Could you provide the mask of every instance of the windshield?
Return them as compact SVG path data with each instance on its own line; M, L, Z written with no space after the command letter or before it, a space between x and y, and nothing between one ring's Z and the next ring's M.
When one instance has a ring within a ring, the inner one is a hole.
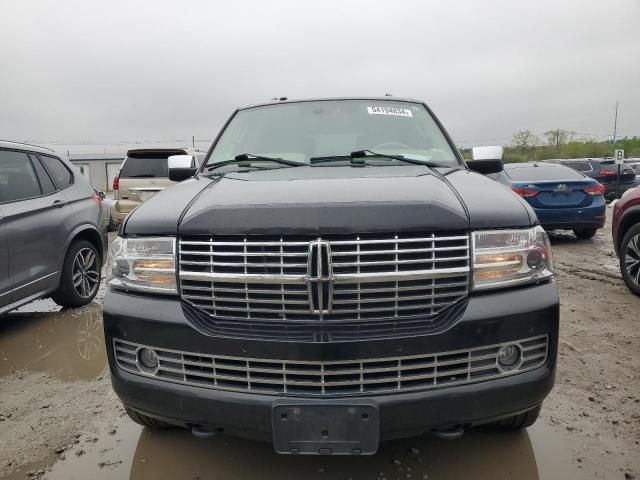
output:
M245 153L307 163L313 158L319 158L350 155L352 151L371 150L381 154L401 155L411 159L431 161L450 166L460 166L460 162L432 117L423 105L409 102L362 100L329 100L309 102L287 103L257 107L239 111L230 122L215 147L207 163L209 165L234 158ZM375 159L376 162L388 163L394 159Z

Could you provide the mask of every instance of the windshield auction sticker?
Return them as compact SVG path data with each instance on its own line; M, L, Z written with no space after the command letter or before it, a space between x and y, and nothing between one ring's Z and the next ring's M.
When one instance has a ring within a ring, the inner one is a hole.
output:
M380 106L368 106L367 108L368 114L373 115L375 114L380 115L387 115L407 117L413 117L411 110L396 107Z

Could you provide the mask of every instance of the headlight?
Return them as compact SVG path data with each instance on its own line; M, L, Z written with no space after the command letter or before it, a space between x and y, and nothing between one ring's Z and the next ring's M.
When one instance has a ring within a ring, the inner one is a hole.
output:
M474 259L474 275L473 288L477 290L509 286L538 281L553 277L553 259L549 239L542 227L538 226L529 229L498 230L492 231L477 231L473 233Z
M108 286L147 292L171 294L177 294L175 262L175 238L169 237L157 237L127 238L117 237L111 246L108 263Z

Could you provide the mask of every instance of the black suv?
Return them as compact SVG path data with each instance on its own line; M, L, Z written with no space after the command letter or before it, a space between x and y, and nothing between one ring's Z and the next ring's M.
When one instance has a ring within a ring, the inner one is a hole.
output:
M75 307L89 303L95 296L99 287L103 254L107 247L106 224L107 220L101 197L68 161L62 159L49 149L29 145L0 141L0 315L33 300L50 296L57 303L66 307Z
M528 204L507 188L476 172L489 173L502 169L500 146L474 148L474 161L465 162L432 112L420 101L383 98L281 101L239 109L232 115L210 149L205 162L195 172L189 158L169 157L171 179L194 177L156 194L127 217L109 255L110 289L104 301L104 322L113 386L133 420L149 427L184 426L200 437L219 431L271 441L280 454L372 454L381 440L429 432L448 437L458 437L466 427L490 423L502 428L518 429L532 424L554 382L560 308L548 239Z

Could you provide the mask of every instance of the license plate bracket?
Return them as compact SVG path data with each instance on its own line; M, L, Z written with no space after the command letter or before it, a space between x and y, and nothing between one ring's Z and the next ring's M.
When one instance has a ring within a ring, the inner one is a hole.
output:
M275 451L282 454L335 455L371 455L377 451L379 440L379 412L376 404L367 402L329 403L277 401L273 404L272 411L273 443Z

